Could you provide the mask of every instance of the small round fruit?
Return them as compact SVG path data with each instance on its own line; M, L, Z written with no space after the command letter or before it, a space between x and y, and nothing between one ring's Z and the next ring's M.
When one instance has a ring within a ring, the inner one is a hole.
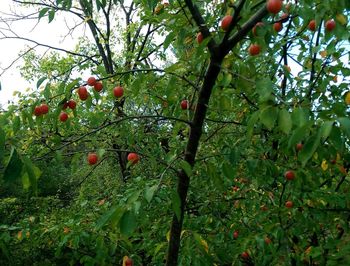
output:
M94 90L98 92L99 92L103 89L103 85L102 82L96 82L94 86Z
M118 86L114 88L113 91L114 96L118 98L122 97L124 93L124 91L123 87L119 86Z
M84 86L80 86L82 87L79 87L78 91L78 95L80 99L81 100L85 101L88 98L89 94L86 87Z
M325 22L325 27L326 31L330 32L333 31L336 26L336 24L334 20L329 20Z
M303 147L303 144L301 143L297 143L296 145L296 149L297 151L301 151Z
M188 108L188 101L186 100L182 100L180 105L182 110L187 110Z
M335 165L337 161L335 160L337 159L333 159L329 162L334 165Z
M227 15L222 19L221 24L221 28L225 31L227 31L229 28L232 21L233 17L229 15Z
M244 251L241 255L241 258L245 260L248 260L249 258L250 257L248 252Z
M49 108L47 104L43 103L45 104L41 104L40 108L41 110L41 114L47 114L49 112Z
M65 102L63 105L62 109L65 110L68 108L68 102Z
M285 207L290 208L294 207L293 206L293 202L292 201L288 201L285 203Z
M315 20L311 20L308 25L309 30L314 31L316 30L316 21Z
M280 12L282 8L283 4L282 0L268 0L267 3L266 7L269 13L276 14Z
M89 153L88 156L88 161L89 165L93 165L97 163L98 159L98 157L96 153Z
M282 30L283 26L281 22L276 22L275 24L274 22L273 29L277 32L278 32Z
M197 43L200 44L201 44L204 38L202 33L200 32L199 32L196 37Z
M133 260L131 258L127 258L125 261L125 266L133 266Z
M34 109L34 114L35 116L39 116L42 115L41 110L41 106L36 106Z
M259 54L261 50L260 45L256 44L251 44L249 48L248 49L249 54L252 56L258 55Z
M96 83L96 78L94 77L89 77L87 81L87 85L92 86L94 86Z
M267 245L271 244L272 240L270 238L266 237L265 237L264 241Z
M64 112L61 112L59 118L61 122L64 122L68 120L68 114Z
M288 180L292 180L295 178L295 174L294 171L290 170L286 172L285 173L285 178Z
M233 232L233 238L236 239L238 238L239 234L239 232L237 230Z
M287 13L283 13L281 17L280 16L280 20L283 20L283 22L286 22L289 16L289 14Z
M345 101L346 105L350 105L350 91L348 91L345 95Z
M73 100L72 99L68 101L68 107L73 110L76 108L77 103Z
M257 22L259 23L255 23L257 24L253 27L252 32L254 36L257 36L257 32L258 26L260 28L264 26L264 23L262 22Z
M133 164L133 165L138 163L140 159L139 155L136 153L129 153L127 157L127 160Z

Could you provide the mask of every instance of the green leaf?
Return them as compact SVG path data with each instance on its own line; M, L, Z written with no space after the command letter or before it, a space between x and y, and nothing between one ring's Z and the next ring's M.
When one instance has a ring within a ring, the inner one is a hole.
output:
M48 78L45 77L43 77L38 80L36 85L37 89L38 89L43 82Z
M309 125L307 124L302 127L298 128L297 129L293 131L292 135L289 140L288 143L288 148L295 147L296 144L300 142L307 137L308 134L310 130Z
M292 127L292 121L290 113L287 110L283 109L281 110L280 110L278 118L278 125L281 131L286 134L290 134L289 133Z
M321 137L322 135L321 128L318 132L310 137L303 147L303 149L299 152L298 157L299 159L302 163L303 167L305 166L308 161L312 156L316 150L320 143Z
M49 13L49 23L51 23L55 16L55 10L50 10Z
M175 191L172 196L172 208L174 212L177 217L178 220L180 220L181 214L181 201L180 197L176 191Z
M305 125L308 121L309 120L308 115L308 110L304 109L305 108L297 107L299 108L295 108L292 113L292 118L293 122L297 127L301 127Z
M182 160L180 163L180 167L184 170L187 176L191 176L192 172L192 168L190 164L186 161Z
M13 121L13 131L15 132L19 131L21 122L20 119L20 117L19 116L15 116L14 120Z
M47 12L48 12L49 8L44 8L40 10L39 13L38 19L40 20L43 16L44 17Z
M278 109L272 106L268 106L261 110L259 117L262 124L266 126L269 130L273 129L274 126L278 115Z
M123 215L120 220L120 229L121 233L127 236L129 236L135 229L137 224L136 223L136 217L133 211L126 211Z
M141 190L136 190L138 191L133 192L128 199L126 204L127 206L131 206L136 200L138 200L139 197L141 193Z
M116 206L107 212L97 221L96 226L96 227L98 230L102 228L106 225L110 223L114 225L118 223L124 212L124 208L120 206Z
M341 117L343 118L339 118L338 121L340 122L340 126L343 132L350 139L350 119L346 117Z
M252 137L254 131L254 127L256 124L259 118L259 113L258 111L254 113L253 113L250 118L247 124L247 138L249 141Z
M321 127L321 137L324 139L328 138L329 134L330 135L334 122L335 121L325 121Z
M12 148L10 158L10 159L5 169L4 176L5 183L6 182L12 182L16 180L21 177L21 172L23 167L23 163L18 154L16 149L13 146Z
M41 172L39 168L34 165L33 164L29 158L24 158L23 160L26 172L28 176L30 184L28 185L31 186L35 194L36 192L37 194L37 181L41 175ZM25 185L24 183L23 185Z
M154 195L154 194L158 187L158 185L155 185L151 187L147 187L145 191L145 199L146 199L148 203L150 203Z
M4 130L0 127L0 165L1 163L1 162L4 156L5 151L5 147L6 135Z

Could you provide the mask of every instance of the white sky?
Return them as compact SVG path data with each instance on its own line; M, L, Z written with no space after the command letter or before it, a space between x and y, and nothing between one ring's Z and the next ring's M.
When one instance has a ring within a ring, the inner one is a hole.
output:
M61 19L54 19L49 25L47 18L42 18L41 23L37 24L37 20L15 22L10 26L18 35L46 44L66 49L72 49L75 45L76 40L75 40L70 36L63 38L68 32L65 22ZM1 86L0 97L0 105L6 106L7 102L14 99L13 94L14 91L23 91L29 87L34 89L37 84L30 84L20 76L18 67L20 66L22 60L20 60L16 63L0 77ZM19 53L24 49L26 45L33 45L28 42L16 39L12 39L8 40L0 40L0 74L2 69L7 67L17 58ZM28 9L21 8L10 0L0 0L0 17L2 17L4 13L9 13L13 11L24 13L28 13ZM47 48L36 49L36 51L46 52ZM73 23L72 18L67 18L69 24ZM80 33L82 32L80 28Z

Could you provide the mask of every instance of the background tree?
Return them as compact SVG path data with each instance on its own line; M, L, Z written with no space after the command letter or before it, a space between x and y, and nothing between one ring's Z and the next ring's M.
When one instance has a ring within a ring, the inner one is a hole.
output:
M33 45L21 54L24 61L20 71L25 78L36 80L38 90L20 96L20 100L0 116L0 156L2 176L1 197L15 195L21 199L3 199L0 245L3 263L79 263L91 265L126 263L126 254L137 264L152 265L218 265L336 264L349 262L349 185L348 174L350 125L349 114L349 69L345 57L349 52L349 4L345 1L235 1L219 3L208 1L197 2L119 1L95 0L13 1L28 7L29 15L3 17L2 39L19 39ZM71 35L83 23L94 38L81 40L73 50L66 50L20 36L12 30L10 22L14 20L36 19L52 21L63 15L77 17L77 23L68 30ZM53 51L39 57L33 49L42 45ZM35 255L13 256L19 251L16 247ZM42 206L41 213L25 206ZM52 202L53 210L48 209L47 202ZM18 190L18 185L23 185L25 192Z

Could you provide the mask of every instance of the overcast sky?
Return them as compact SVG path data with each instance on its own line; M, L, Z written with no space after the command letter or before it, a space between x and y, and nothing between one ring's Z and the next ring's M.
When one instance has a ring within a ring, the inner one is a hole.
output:
M46 44L67 49L72 49L77 41L70 36L63 38L67 33L67 27L65 23L74 23L71 18L65 18L66 22L60 17L48 24L47 18L43 18L41 22L35 27L37 20L27 21L21 21L12 23L11 27L18 35ZM20 77L19 71L19 67L22 62L21 59L8 70L0 76L1 87L0 96L0 104L4 106L9 100L13 99L13 91L24 91L27 87L35 89L35 84L30 84ZM17 58L19 53L24 49L26 45L31 45L30 43L16 39L12 39L10 40L0 40L0 73L12 63ZM29 13L27 9L21 8L11 0L0 0L0 17L4 17L4 14L14 11L21 13ZM3 29L4 25L0 23L0 27ZM43 52L47 50L45 49L37 50ZM81 28L79 32L83 32Z

